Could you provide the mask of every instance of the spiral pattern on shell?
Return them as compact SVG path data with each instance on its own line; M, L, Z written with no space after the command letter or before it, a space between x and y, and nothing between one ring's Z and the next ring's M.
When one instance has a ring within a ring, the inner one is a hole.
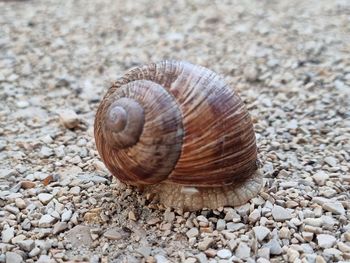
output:
M95 138L97 147L102 159L111 173L124 182L134 185L144 185L165 182L181 185L201 187L233 185L238 187L249 179L257 169L257 151L253 126L249 115L242 101L235 91L217 74L206 68L181 61L163 61L158 63L154 63L132 69L114 83L105 96L97 111L95 123Z

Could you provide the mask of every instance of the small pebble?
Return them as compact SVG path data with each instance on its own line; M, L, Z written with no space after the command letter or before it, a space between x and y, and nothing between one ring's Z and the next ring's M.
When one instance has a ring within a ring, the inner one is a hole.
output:
M53 231L52 229L52 233L55 235L58 234L62 232L68 228L68 224L65 222L57 222L54 226Z
M277 240L275 239L273 239L271 240L263 246L269 248L270 250L270 254L275 255L280 255L283 251L281 246Z
M345 210L342 204L343 203L337 202L327 202L323 204L322 207L324 209L327 211L332 212L334 214L340 215L344 215L345 214Z
M4 229L1 234L2 238L2 242L6 243L10 243L11 239L14 238L15 234L14 228L13 227L9 227L5 229Z
M216 226L216 229L219 231L224 230L226 226L226 224L225 220L221 219L218 219Z
M20 209L24 209L26 206L26 205L25 201L21 198L16 198L15 201L16 206Z
M17 253L13 252L6 252L6 263L20 263L24 262L22 256Z
M260 242L266 238L270 233L270 231L267 227L261 226L257 226L253 228L254 234L258 241Z
M254 223L258 221L259 220L261 216L261 212L257 209L254 209L249 215L248 219L250 223Z
M325 172L324 171L320 171L316 173L312 176L314 180L317 184L321 186L325 185L326 181L329 179L329 175Z
M338 166L337 165L337 159L331 156L327 156L329 157L324 158L324 160L326 163L332 167Z
M63 110L59 112L59 116L61 124L65 127L69 129L71 129L75 128L80 124L80 120L78 116L73 110L67 109L68 110Z
M198 249L203 251L207 250L214 241L214 239L210 237L205 237L203 240L198 243Z
M36 247L35 247L28 253L29 257L35 257L39 255L41 251L40 248Z
M56 219L50 215L46 214L44 215L42 215L39 221L39 227L50 227L58 220Z
M186 232L186 234L188 238L197 237L199 233L198 229L196 228L192 228Z
M232 255L231 251L227 249L222 249L218 251L217 254L218 257L224 259L230 258Z
M51 194L45 193L41 193L38 195L38 199L45 205L49 203L53 198L54 196Z
M318 245L322 248L329 248L333 246L336 242L336 238L334 236L327 234L320 234L318 235L317 236L317 241Z
M25 251L29 252L30 251L34 248L34 241L32 240L22 240L24 241L20 241L16 243L20 246L19 247Z
M286 209L280 206L276 205L274 205L272 209L272 215L274 219L274 220L279 221L283 221L291 219L292 217L291 213Z
M249 258L250 256L251 249L246 243L242 242L241 241L236 249L235 254L238 258L245 259Z

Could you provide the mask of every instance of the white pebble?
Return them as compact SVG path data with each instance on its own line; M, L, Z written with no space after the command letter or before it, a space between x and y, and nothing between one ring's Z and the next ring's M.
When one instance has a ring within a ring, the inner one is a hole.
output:
M199 233L198 229L194 227L195 228L192 228L186 232L186 234L188 238L197 237Z
M72 110L68 109L66 110L62 110L59 112L59 116L61 124L65 127L69 129L71 129L75 128L79 125L80 121L78 115Z
M270 230L266 227L262 226L255 226L257 227L253 227L253 229L255 236L259 242L263 240L270 234Z
M231 257L232 255L231 251L227 249L222 249L217 252L217 256L223 259L226 259Z
M317 239L318 245L322 248L331 248L336 242L336 238L334 236L327 234L319 234L318 236L317 234Z
M39 201L40 201L45 205L49 203L53 198L54 196L52 194L44 193L40 193L38 196Z
M291 213L286 209L280 206L276 205L274 205L272 209L272 215L274 219L274 220L279 221L283 221L291 219L292 217Z
M333 212L331 213L339 215L343 215L345 214L345 210L342 204L342 203L335 201L331 202L327 202L322 205L322 208L326 210L326 211Z

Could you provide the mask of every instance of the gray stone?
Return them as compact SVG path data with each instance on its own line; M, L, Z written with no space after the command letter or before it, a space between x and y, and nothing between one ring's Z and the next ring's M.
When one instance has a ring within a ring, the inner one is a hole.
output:
M282 239L290 239L291 234L290 230L286 227L282 227L279 232L279 237Z
M246 204L245 204L235 208L238 213L240 216L244 216L248 215L250 208L250 204L248 203Z
M51 194L45 193L41 193L38 195L38 199L45 205L49 203L53 198L54 196Z
M322 171L319 171L312 176L312 177L316 183L317 184L321 186L325 185L326 182L329 178L328 174L326 172Z
M324 158L324 160L329 166L333 167L337 166L337 159L331 156L327 156L329 157Z
M92 245L92 241L93 241L91 236L90 229L89 227L80 225L78 225L76 226L66 233L65 238L65 240L71 244L74 248L78 248L84 246L89 247Z
M241 223L230 223L232 222L226 224L227 231L228 230L233 231L237 231L245 228L246 226L245 224Z
M22 250L23 248L23 250L28 252L32 250L34 247L34 241L29 239L27 240L25 240L17 242L17 243Z
M255 236L259 242L260 242L266 238L270 233L270 231L267 227L261 226L255 226L257 227L253 227L253 229Z
M288 121L286 125L286 128L289 129L297 129L298 127L298 121L295 119L291 119L293 120Z
M6 205L4 208L4 210L9 212L15 215L17 215L20 211L17 207L10 205Z
M50 256L46 255L41 255L36 263L51 263L56 262L52 260Z
M106 178L92 174L81 174L83 175L79 175L77 179L79 180L83 183L93 182L98 184L101 183L105 183L109 181Z
M333 212L331 213L339 215L343 215L345 214L345 210L342 204L342 203L335 201L331 201L333 202L327 202L322 205L322 208L326 210L326 211Z
M337 245L340 251L342 251L344 253L350 253L350 245L345 244L344 242L339 242Z
M60 110L59 112L59 116L61 124L65 127L69 129L71 129L75 128L79 125L80 121L79 117L78 116L73 110L69 109L64 109L66 110Z
M312 200L314 202L320 205L322 205L326 203L327 202L329 202L329 199L327 198L316 196L317 197L313 197Z
M349 242L350 242L350 230L349 230L343 234L344 239Z
M15 169L1 168L0 171L0 178L3 179L7 178L13 175L16 175L16 171Z
M256 209L254 209L250 214L248 218L248 219L250 223L254 223L258 221L260 219L261 215L261 214L260 210Z
M203 251L207 250L214 241L214 239L210 237L205 237L203 240L198 243L198 249Z
M22 256L14 252L6 252L6 263L20 263L24 262Z
M322 225L323 221L321 218L307 218L303 220L303 223L307 225L315 226L316 227L320 227Z
M47 240L35 240L35 246L41 249L42 250L47 250L51 249L52 245L52 242Z
M232 255L231 251L227 249L222 249L218 251L217 254L218 257L223 259L227 259L231 257Z
M76 186L72 187L69 191L69 193L75 195L79 195L81 190L79 186Z
M318 245L322 248L330 248L335 245L336 241L336 238L334 236L327 234L318 234L317 237L317 241Z
M31 226L31 223L29 219L27 217L26 220L25 218L21 224L22 229L26 230L30 230Z
M302 244L300 245L304 253L309 254L314 253L314 251L311 245L306 243L304 244Z
M235 219L240 219L240 215L232 208L225 208L225 215L224 219L226 222L231 221Z
M194 256L197 258L197 259L199 263L207 263L208 261L207 256L202 252Z
M300 256L299 252L291 248L290 248L287 250L287 254L289 262L295 262Z
M65 222L58 222L54 225L52 233L55 235L60 233L67 229L68 228L68 224Z
M67 222L71 219L72 215L73 212L70 210L66 210L62 213L61 218L61 219L63 222Z
M130 234L129 233L122 230L123 229L116 228L112 228L110 229L109 229L103 234L104 236L105 237L112 240L118 240L129 237Z
M303 237L305 241L310 242L311 242L314 236L314 233L310 232L308 232L304 231L303 233L302 231L302 237Z
M54 223L58 220L50 215L46 214L44 216L43 214L39 221L39 227L51 227L53 223Z
M322 215L321 217L323 224L323 226L332 227L336 224L338 223L338 221L332 217L330 216Z
M148 258L146 257L150 256L152 250L151 247L147 246L143 246L139 247L137 250L136 248L136 252L138 252L140 254L145 258Z
M268 247L263 247L259 249L258 250L258 256L263 258L268 259L270 258L270 248Z
M270 261L268 259L264 258L260 257L262 258L258 258L256 262L259 263L270 263Z
M39 247L34 247L28 254L29 257L35 257L39 255L41 251Z
M15 232L13 227L9 227L5 229L2 232L2 242L6 243L10 243L11 239L14 238Z
M197 228L194 227L192 228L186 232L187 237L189 238L196 237L198 236L199 232Z
M153 257L156 259L156 263L168 263L171 261L168 261L166 257L162 255L158 254L157 254Z
M169 223L172 223L174 221L175 217L175 213L167 210L167 211L164 212L164 220Z
M316 262L316 259L317 255L315 254L306 254L305 257L307 261L307 262L314 263Z
M17 244L17 243L26 239L26 236L22 234L18 234L20 235L16 235L11 241L13 244Z
M274 220L279 221L283 221L291 219L292 217L291 213L286 209L280 206L276 205L274 205L272 209L272 215L274 219Z
M50 148L46 146L42 146L41 151L40 149L40 154L41 156L46 158L51 156L54 155L54 151Z
M341 258L342 252L337 249L333 248L328 248L323 250L323 256L326 258L335 258L336 262L338 262Z
M26 205L25 201L21 198L16 198L15 200L15 204L19 209L23 209L27 206Z
M243 73L247 81L253 82L258 80L259 75L259 71L258 70L255 66L251 65L248 65L244 68Z
M93 255L90 259L89 263L100 263L100 257L97 255Z
M266 244L262 247L266 247L270 249L270 254L273 255L280 255L283 251L280 244L279 243L276 239L273 239L271 240Z
M218 219L217 223L216 224L216 229L219 231L221 231L225 229L226 225L226 224L225 220L221 219Z
M242 242L241 241L236 249L235 254L238 258L245 259L250 257L250 252L251 250L246 243Z

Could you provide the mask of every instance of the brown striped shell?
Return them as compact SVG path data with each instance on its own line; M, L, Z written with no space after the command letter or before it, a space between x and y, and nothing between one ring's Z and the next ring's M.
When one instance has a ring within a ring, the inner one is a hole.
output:
M262 181L257 171L257 150L252 122L244 104L235 91L225 83L223 79L209 69L181 61L163 61L132 69L114 83L105 96L98 109L95 121L95 137L97 148L103 161L112 174L125 183L138 186L145 185L157 192L162 192L160 200L168 206L183 207L193 211L204 206L211 208L215 206L236 205L245 202L257 194L260 189ZM235 192L239 196L231 197L225 189ZM208 201L207 197L214 192L214 201ZM193 198L200 198L196 202L201 204L192 205ZM176 195L171 203L164 199L172 199L171 194ZM243 190L243 194L236 192ZM219 195L225 200L221 201ZM229 200L234 198L242 200ZM243 198L246 194L250 197Z

